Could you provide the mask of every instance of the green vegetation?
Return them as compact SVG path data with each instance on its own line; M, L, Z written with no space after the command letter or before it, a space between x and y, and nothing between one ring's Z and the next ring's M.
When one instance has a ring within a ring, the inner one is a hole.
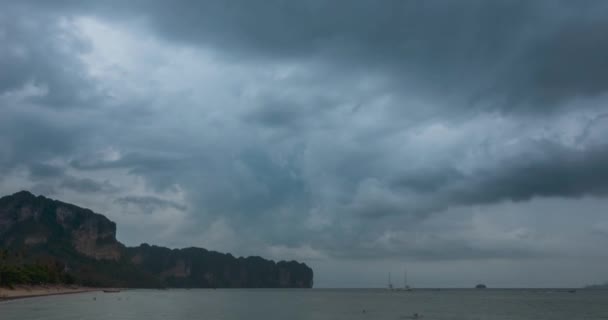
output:
M10 287L21 284L33 285L48 284L73 284L75 280L73 276L64 271L64 267L61 263L53 262L23 263L19 261L21 257L17 254L13 255L6 249L0 249L0 286ZM17 259L11 258L16 257Z

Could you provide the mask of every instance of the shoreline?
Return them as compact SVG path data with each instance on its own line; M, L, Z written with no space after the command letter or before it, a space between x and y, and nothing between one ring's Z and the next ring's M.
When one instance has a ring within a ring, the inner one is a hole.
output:
M101 291L108 288L79 287L77 286L63 286L59 285L41 286L27 286L19 285L21 286L16 286L12 289L5 287L0 287L0 302L21 299L49 296L59 295L74 294L90 292Z

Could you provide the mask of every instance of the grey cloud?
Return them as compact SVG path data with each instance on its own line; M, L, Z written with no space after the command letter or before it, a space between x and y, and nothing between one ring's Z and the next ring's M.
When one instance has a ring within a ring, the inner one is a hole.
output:
M414 259L417 261L440 261L475 260L498 259L512 259L516 260L529 259L536 259L553 256L556 252L549 252L548 249L542 250L540 248L520 247L509 247L493 246L489 248L482 248L474 246L468 241L461 239L443 239L439 236L435 235L435 239L421 243L410 242L401 240L396 240L392 242L390 247L376 246L363 248L357 247L350 250L344 250L344 247L337 248L331 253L337 257L352 259L380 259L388 256L398 259Z
M608 193L608 166L608 147L603 145L584 150L562 146L550 141L537 141L527 147L540 156L519 155L514 158L506 159L490 167L467 173L448 168L439 172L417 172L410 176L403 176L395 179L386 190L405 197L413 194L412 201L406 201L388 211L385 206L390 202L383 200L381 206L371 206L365 212L376 212L372 216L387 214L403 214L407 213L426 214L443 210L455 205L473 205L493 203L504 201L527 201L535 197L570 197L575 198L587 195L604 196Z
M544 152L543 159L536 161L523 161L505 165L502 169L495 172L478 172L479 179L474 183L476 192L466 192L462 193L457 191L454 198L484 202L494 202L498 200L507 199L518 201L528 200L533 197L580 197L586 195L593 195L604 196L608 190L608 172L607 168L608 154L608 148L604 146L584 151L574 150L550 143L535 146Z
M601 125L604 121L608 120L608 113L603 113L598 115L597 115L590 119L587 124L584 128L582 132L576 137L576 141L579 145L580 144L584 143L588 139L594 128L598 127L598 125Z
M121 197L116 199L115 202L123 205L127 205L132 204L140 207L146 211L153 211L159 209L165 209L170 208L182 211L188 210L186 206L177 202L163 199L157 197L149 196L128 196L126 197Z
M69 26L69 21L62 25L57 17L38 10L23 10L10 5L5 5L3 11L0 15L0 38L3 43L0 53L0 69L4 70L0 76L0 93L22 89L27 84L36 86L40 89L41 93L26 99L32 103L58 108L75 107L89 107L102 96L92 85L88 77L84 72L83 64L76 55L88 51L87 43L73 31L73 26Z
M186 242L218 222L220 232L234 231L237 250L259 252L263 246L309 247L333 258L379 259L390 257L440 261L464 259L525 259L563 253L538 250L533 239L496 239L486 235L476 244L474 236L450 235L472 217L450 220L448 210L486 206L489 212L511 201L523 207L540 198L569 199L587 213L597 209L580 200L590 197L604 199L608 188L608 148L600 135L606 123L602 106L607 80L602 72L608 48L603 44L606 4L598 1L576 10L565 1L473 1L442 3L424 1L355 1L345 3L333 1L128 1L2 2L7 11L0 15L0 70L0 119L0 187L21 181L41 193L73 194L106 204L114 217L121 218L126 206L136 206L160 219L159 228L176 232L165 240L176 245L205 245ZM85 15L158 49L163 57L151 62L138 55L135 65L123 70L128 79L120 77L90 77L79 55L93 49L76 29L66 31L60 22ZM198 64L198 48L212 56L200 70L216 68L221 71L202 82L184 69L171 74L184 53ZM102 93L106 81L121 88L117 106ZM17 94L28 83L49 89L23 98ZM495 114L502 121L518 124L506 129L480 115ZM176 213L182 220L167 228L162 212ZM116 185L130 195L129 188L143 188L148 196L121 196ZM435 229L423 229L423 223L435 218L448 222ZM165 199L164 192L183 194L184 202ZM377 243L387 231L400 233L398 237ZM592 106L578 103L575 99L599 99ZM216 83L226 84L225 92L215 96ZM129 238L145 241L147 234L134 232ZM417 232L426 240L418 243L407 236ZM492 154L490 148L511 150ZM577 214L563 216L577 222ZM27 178L17 175L25 167ZM161 84L150 86L149 78Z
M150 28L171 42L215 47L237 59L245 58L296 60L300 59L327 60L327 69L360 77L377 69L407 82L397 82L394 91L399 92L405 85L415 83L419 92L432 96L440 94L458 97L467 108L499 108L509 111L526 111L556 109L569 99L579 96L595 96L607 90L602 73L593 71L603 69L608 48L601 39L606 23L604 18L608 7L601 1L592 1L580 8L563 1L466 1L455 3L432 3L420 1L386 1L380 3L368 0L351 1L347 3L314 0L296 2L274 1L185 1L168 3L163 1L136 1L112 3L112 7L96 4L71 6L78 12L92 11L119 20L127 16L123 11L142 18Z
M58 17L42 10L24 10L14 3L3 3L3 9L0 15L0 40L3 44L0 50L0 126L0 146L3 150L0 154L0 171L12 169L21 166L27 167L32 178L50 178L51 175L60 176L62 169L43 165L45 161L61 156L72 154L87 135L82 119L72 114L63 114L52 110L76 107L90 107L97 106L100 98L91 80L86 74L83 64L78 56L87 50L86 41L79 37L68 22L62 24Z
M298 106L295 106L287 102L271 102L271 103L249 113L245 118L246 121L250 121L265 126L273 128L290 127L299 128L302 121L303 121L311 115Z
M41 184L37 184L30 188L30 190L32 193L41 195L46 196L54 196L57 192L57 191L56 187L50 184L47 184L43 183Z
M114 160L105 160L99 159L95 153L86 155L72 160L69 165L76 169L86 171L94 171L108 169L126 169L130 174L142 176L146 179L149 185L157 190L165 190L173 188L179 181L198 169L213 171L210 167L213 164L204 156L198 158L192 155L185 156L178 154L150 152L142 151L144 152L130 152L123 155L120 159Z
M149 152L130 152L121 156L119 159L111 160L100 159L98 154L95 153L78 158L75 159L70 162L71 167L81 170L96 170L105 169L130 168L133 170L141 170L137 168L146 168L151 170L156 169L161 169L169 166L170 163L181 163L184 159L179 155L175 155L163 153Z
M608 21L601 17L606 13L606 7L603 3L594 14L584 11L566 18L563 24L557 24L550 33L531 42L528 50L515 62L526 69L525 73L517 68L511 72L512 78L507 76L505 80L511 82L511 93L507 101L517 106L517 100L530 99L528 107L536 105L556 105L565 100L581 97L597 96L606 92L608 80L603 72L596 72L608 68L608 63L605 58L608 47L602 39L603 35L608 31Z
M63 176L65 173L65 169L57 166L40 163L36 163L29 166L29 173L30 177L34 180L39 179L59 177Z
M304 131L311 131L323 128L328 125L327 119L329 119L329 125L334 125L331 122L332 118L328 115L344 102L329 96L321 96L312 94L311 97L301 98L303 97L285 95L281 96L266 95L258 98L251 102L255 107L243 114L242 119L245 125L249 125L255 129L259 128L275 130L278 137L283 137L288 139Z
M429 3L420 1L388 1L381 4L367 0L350 1L348 5L332 1L315 0L302 2L268 1L240 1L227 3L223 1L186 1L167 3L163 1L95 2L64 2L51 6L35 4L21 4L26 10L70 14L95 14L119 21L140 16L147 26L169 41L215 48L238 59L256 59L314 60L325 61L328 72L349 74L356 79L378 70L396 80L393 91L400 94L405 86L415 85L415 90L430 97L440 94L449 97L468 110L484 109L523 112L562 108L567 101L580 96L597 96L607 89L601 72L593 72L604 69L607 48L600 39L607 24L604 18L608 7L601 1L592 1L581 7L574 7L566 1L469 1L446 4ZM260 120L270 123L293 117L283 111L259 114ZM68 91L62 88L58 91L56 100ZM69 79L78 79L80 75L74 74Z
M76 149L80 140L84 138L80 124L66 123L61 119L51 116L47 117L43 110L25 107L14 109L12 105L2 105L0 111L2 115L0 119L0 133L4 136L0 140L3 152L0 156L0 162L6 168L11 168L31 162L33 166L42 161L50 159L58 155L70 154Z
M392 179L391 183L391 187L399 189L403 188L417 192L424 193L430 193L438 191L448 183L465 179L465 174L454 168L448 167L441 168L435 168L411 173L404 176Z
M117 189L107 181L99 182L89 178L81 178L73 177L69 176L62 180L59 186L62 188L64 188L83 193L90 193L111 192Z

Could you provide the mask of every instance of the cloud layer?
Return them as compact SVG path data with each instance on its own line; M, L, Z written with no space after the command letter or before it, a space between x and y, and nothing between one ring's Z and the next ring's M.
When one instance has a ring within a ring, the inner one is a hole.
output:
M384 269L407 261L420 271L421 283L434 277L423 272L446 262L462 273L468 263L495 268L486 275L498 284L515 285L516 274L504 275L505 265L527 262L533 271L567 260L590 278L572 278L571 283L600 280L608 274L588 269L591 261L608 260L601 245L607 242L608 219L600 215L608 190L608 112L606 108L608 46L602 37L608 31L607 6L602 0L576 6L564 1L470 1L440 4L420 1L307 1L117 1L3 2L0 22L0 192L5 193L26 189L88 206L118 221L120 239L132 245L148 240L171 246L197 245L242 254L258 254L309 261L322 273L320 285L343 285L346 280L334 276L338 267L350 263ZM360 274L359 285L382 285L383 275ZM566 284L558 272L555 279L543 278L535 285ZM458 275L448 273L438 281L459 286Z

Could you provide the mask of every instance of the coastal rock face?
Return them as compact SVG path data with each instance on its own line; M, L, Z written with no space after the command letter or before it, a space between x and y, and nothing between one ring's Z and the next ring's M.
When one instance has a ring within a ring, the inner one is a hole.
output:
M124 248L116 239L116 224L104 216L95 213L90 210L77 207L63 202L51 200L41 196L37 197L27 191L23 191L0 199L0 245L7 247L34 247L51 243L69 244L71 248L88 257L100 260L119 260L123 254Z
M165 285L172 287L210 287L253 288L311 288L313 284L313 270L304 264L293 261L288 262L282 261L277 263L258 257L235 257L230 254L225 254L198 248L171 249L143 244L138 247L126 249L132 262L147 272L159 276Z
M239 257L199 248L172 249L144 244L137 247L128 248L116 240L116 224L105 217L90 210L22 191L12 195L0 198L0 248L24 253L21 260L40 261L40 259L51 260L65 266L82 284L94 286L149 287L189 287L274 288L310 288L313 284L313 270L304 264L293 261L284 261L276 262L258 257Z
M115 237L116 233L116 225L104 217L100 218L88 216L75 230L71 230L72 243L77 251L85 255L96 259L117 260L122 256L123 250L122 245L117 242Z

